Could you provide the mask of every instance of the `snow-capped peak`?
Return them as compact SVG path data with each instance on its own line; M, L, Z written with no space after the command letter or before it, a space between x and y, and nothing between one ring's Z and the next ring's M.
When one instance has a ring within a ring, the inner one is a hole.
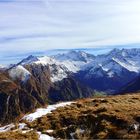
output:
M140 49L113 49L113 50L106 54L96 56L96 58L91 62L84 66L84 70L90 70L89 73L90 71L89 75L94 74L98 75L99 71L104 71L104 73L111 77L115 74L119 75L123 72L121 71L126 71L124 70L131 72L140 73ZM98 73L97 71L98 69Z
M75 73L82 70L82 71L87 70L91 73L88 74L93 74L93 73L97 75L102 72L103 73L108 74L110 78L114 73L119 75L124 69L127 71L138 73L140 72L140 49L113 49L113 50L106 54L95 56L91 54L89 54L83 51L70 51L66 53L54 55L49 57L47 56L36 57L31 55L25 59L22 60L18 65L34 64L48 65L50 68L51 74L51 78L53 82L59 81L67 77L70 72ZM90 68L90 72L89 70Z
M54 58L61 61L69 60L76 61L87 62L92 60L96 57L94 55L86 53L87 52L81 51L77 51L71 50L73 51L66 52L68 53L58 54L52 57Z
M56 64L57 62L58 61L50 57L46 56L41 56L43 57L38 57L38 60L33 63L45 65L52 64Z
M123 67L130 71L138 73L139 71L140 73L140 60L139 62L140 58L140 49L120 49L122 50L116 49L118 50L114 51L113 56L112 53L109 53L108 55L108 59L109 57L111 58Z
M31 74L29 71L22 66L20 65L14 67L7 72L9 72L9 76L14 80L16 80L17 79L22 81L25 82L28 80Z
M81 51L71 51L65 54L59 54L55 56L50 57L46 56L42 56L38 57L30 56L25 59L24 59L19 63L17 65L19 64L25 66L23 65L32 64L36 64L36 65L40 64L46 66L44 65L48 65L50 69L52 83L53 82L59 81L67 77L70 72L75 73L81 69L84 65L93 60L94 56Z
M116 53L120 52L120 49L115 48L108 53L106 54L110 55L113 54L118 54Z
M127 57L136 56L140 56L140 49L136 48L132 48L134 49L114 49L107 54L107 55L111 56L115 55L115 56L119 55L117 56Z
M23 65L30 64L39 60L38 57L31 55L29 56L21 61L21 62L18 63L18 65Z
M0 65L0 69L3 69L7 67L3 65Z

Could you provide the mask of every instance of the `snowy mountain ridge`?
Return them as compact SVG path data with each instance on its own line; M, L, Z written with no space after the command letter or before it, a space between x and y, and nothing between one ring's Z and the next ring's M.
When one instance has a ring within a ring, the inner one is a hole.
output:
M113 75L113 73L121 73L122 69L125 69L131 72L140 73L140 49L123 49L121 50L117 49L113 49L113 50L106 54L96 56L94 60L90 63L86 65L85 64L84 70L91 69L89 70L95 72L95 70L100 68L110 76L110 71Z
M69 60L74 61L82 61L86 63L93 60L95 57L94 55L86 53L87 52L81 51L76 51L72 50L74 51L70 51L66 53L60 54L59 54L52 56L54 58L61 61Z
M66 53L54 55L52 56L40 56L38 57L30 55L30 56L24 59L16 65L21 65L23 66L29 64L44 65L42 66L49 65L51 74L51 78L52 82L55 82L60 81L65 78L67 78L69 73L76 73L80 71L88 71L86 75L86 77L91 77L92 75L96 75L96 77L103 77L108 74L108 77L112 77L116 75L116 73L119 77L124 70L136 73L140 73L140 49L113 49L113 50L106 54L99 55L95 56L82 51L70 51Z
M9 70L9 75L13 80L17 80L16 79L23 81L21 82L26 82L29 78L31 75L31 73L26 69L22 66L20 65L17 66Z
M86 53L85 52L77 51L79 52L73 51L71 51L65 54L59 54L55 56L47 57L49 56L40 56L38 57L30 55L30 56L24 59L16 65L20 65L24 66L29 64L32 65L36 64L37 65L41 65L46 66L47 64L50 68L51 77L51 81L54 82L60 81L65 78L67 78L68 74L71 73L75 73L79 71L84 65L92 61L93 58L94 60L94 56Z

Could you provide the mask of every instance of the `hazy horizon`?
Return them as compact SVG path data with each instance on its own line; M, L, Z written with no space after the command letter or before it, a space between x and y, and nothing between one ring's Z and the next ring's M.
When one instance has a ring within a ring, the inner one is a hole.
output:
M31 55L39 57L42 56L53 56L53 55L66 53L70 51L83 51L87 53L95 55L95 56L109 53L111 51L114 49L120 49L118 50L126 49L140 49L140 48L138 48L139 44L131 44L129 45L125 45L113 46L101 48L83 48L67 49L55 49L43 51L39 51L26 53L22 53L18 55L14 56L15 55L11 56L13 55L7 55L4 59L0 61L1 62L0 65L6 65L4 66L11 64L15 64L19 62L25 58L26 58Z
M0 64L14 63L28 55L39 53L39 54L51 50L59 49L90 48L94 50L97 55L101 53L114 48L139 48L140 40L140 7L140 1L138 0L97 0L19 0L0 0L0 19L1 17L0 26Z

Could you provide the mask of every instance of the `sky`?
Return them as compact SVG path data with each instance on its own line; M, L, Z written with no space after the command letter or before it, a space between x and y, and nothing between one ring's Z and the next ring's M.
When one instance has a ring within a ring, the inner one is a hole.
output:
M63 49L86 48L93 48L93 53L97 53L104 52L103 50L108 50L114 47L118 47L123 46L127 48L127 46L132 47L139 47L140 41L140 0L0 0L0 63L2 64L15 62L24 57L28 55L33 54L41 55L48 52L53 49Z

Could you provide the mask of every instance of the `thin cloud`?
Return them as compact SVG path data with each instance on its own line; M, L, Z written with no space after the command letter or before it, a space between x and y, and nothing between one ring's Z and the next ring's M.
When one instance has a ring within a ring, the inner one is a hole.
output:
M51 49L56 49L65 48L69 49L74 48L84 48L88 47L93 48L101 48L105 46L109 47L113 45L140 43L140 17L139 19L140 11L140 1L138 0L87 0L19 0L1 0L0 4L0 56L4 56L0 60L2 62L6 56L6 53L12 52L15 56L21 53L26 54L36 51L37 52L41 50L42 52Z

